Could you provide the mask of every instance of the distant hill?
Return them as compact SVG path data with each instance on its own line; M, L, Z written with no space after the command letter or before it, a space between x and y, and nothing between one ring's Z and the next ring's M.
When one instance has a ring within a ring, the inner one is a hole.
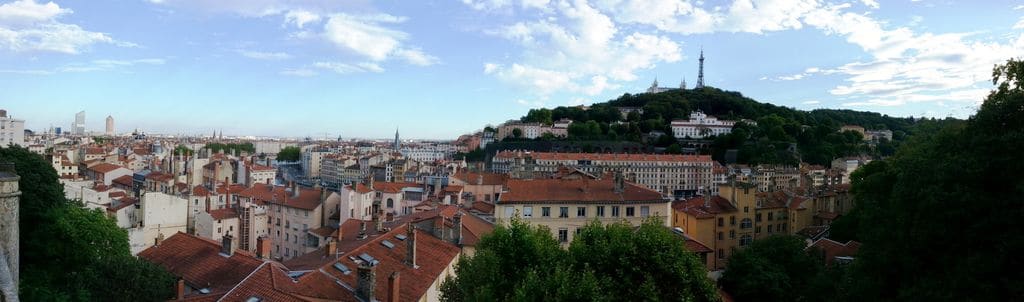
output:
M686 147L697 147L701 153L712 154L715 159L722 160L727 149L739 150L739 161L747 163L783 163L794 164L802 161L814 164L828 165L833 158L855 155L889 156L895 152L896 147L923 125L925 129L937 129L935 123L955 123L963 121L952 119L940 120L893 117L879 113L849 110L821 109L807 111L755 101L737 92L707 87L700 89L674 90L652 94L625 94L615 99L585 107L580 106L532 109L521 121L547 123L564 118L573 119L567 140L622 140L640 142L666 148L667 152L680 152ZM710 146L689 141L678 141L669 134L656 139L650 134L659 132L671 134L670 124L673 119L686 119L694 109L725 120L756 120L756 126L745 123L738 123L731 134L712 138ZM859 133L839 133L842 125L858 125L870 130L891 130L895 133L892 142L884 140L870 145L863 141ZM624 107L642 109L624 116L619 109Z

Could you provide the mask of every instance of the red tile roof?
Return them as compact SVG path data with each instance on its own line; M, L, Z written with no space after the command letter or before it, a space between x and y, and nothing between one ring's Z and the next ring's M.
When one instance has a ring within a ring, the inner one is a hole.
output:
M250 166L250 170L255 171L269 171L276 170L275 168L268 166L261 165L257 164L253 164Z
M221 254L221 245L211 240L179 232L167 238L158 245L149 248L139 253L139 257L163 267L173 275L180 277L190 286L194 288L209 288L212 293L224 293L233 288L258 268L263 262L245 251L236 251L232 256L228 257Z
M688 214L694 216L699 219L713 218L717 214L733 212L738 210L725 198L718 196L713 196L706 200L704 196L697 196L684 201L675 201L672 206L675 211L680 211ZM708 206L704 206L706 202Z
M472 203L471 208L473 210L479 211L479 212L487 214L494 214L494 210L495 206L491 203L486 202L482 201L476 201Z
M124 186L131 187L133 184L133 176L131 175L125 175L119 177L112 180L112 183L117 184Z
M423 186L417 183L397 182L375 182L373 185L374 190L386 193L396 193L401 192L402 189L407 188L418 188Z
M340 260L329 263L321 269L351 288L357 288L356 274L358 265L348 257L358 258L364 252L379 261L375 268L377 277L375 291L375 296L379 299L387 298L387 277L394 272L399 272L401 277L400 296L400 301L418 301L435 281L439 278L452 262L456 260L461 252L460 248L449 242L436 238L428 232L421 230L416 230L416 240L417 262L418 268L414 269L404 263L406 255L405 241L398 240L395 236L401 234L405 235L407 225L403 225L382 236L370 241L359 247L342 255ZM335 263L340 263L350 269L353 273L346 275L331 266ZM394 248L386 248L380 242L386 239L395 244Z
M507 184L507 192L502 195L498 204L515 203L569 202L662 202L667 201L660 193L626 181L623 192L615 192L613 180L609 178L604 179L546 179L524 180L509 180Z
M108 163L99 163L88 168L98 173L107 173L123 167L116 165Z
M463 231L462 234L462 244L468 246L475 246L479 240L483 235L492 233L494 229L494 224L474 215L463 209L461 210L463 213L462 220Z
M201 185L198 185L193 188L192 195L195 196L208 196L210 195L210 191L205 188L205 187Z
M468 185L503 185L509 178L507 175L494 173L480 172L471 172L464 170L460 170L450 177L460 180Z
M217 220L237 218L239 217L239 213L233 208L226 208L222 209L218 209L212 210L209 213L213 219Z
M321 273L316 271L308 273L297 280L288 277L287 268L280 264L273 262L267 262L261 266L218 301L246 301L252 297L260 298L264 301L294 301L299 302L321 300L337 300L342 297L352 293Z
M826 265L830 265L836 257L851 257L856 255L861 244L856 241L849 241L845 244L837 242L827 238L823 238L814 242L808 249L818 248L824 253Z
M138 201L137 199L131 198L122 198L117 206L113 207L109 207L108 206L107 211L112 212L116 212L122 209L133 205L137 203Z
M165 182L170 181L175 178L172 174L160 171L155 171L146 175L145 179L160 182Z

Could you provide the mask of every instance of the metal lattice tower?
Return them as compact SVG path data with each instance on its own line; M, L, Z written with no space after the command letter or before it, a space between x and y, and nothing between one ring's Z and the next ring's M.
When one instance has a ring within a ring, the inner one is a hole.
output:
M701 49L701 51L699 59L699 69L697 82L695 88L696 89L700 89L704 87L704 77L703 68L705 57L704 59L703 53L703 49Z

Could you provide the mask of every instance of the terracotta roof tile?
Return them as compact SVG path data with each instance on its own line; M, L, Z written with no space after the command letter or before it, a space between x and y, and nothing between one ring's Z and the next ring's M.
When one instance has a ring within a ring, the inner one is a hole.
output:
M566 153L544 152L532 152L528 153L512 151L506 151L495 154L495 158L516 158L521 156L528 155L536 160L584 160L607 161L651 161L674 162L678 161L699 162L712 162L711 156L707 155L689 155L667 154L641 154L619 153Z
M507 184L507 192L500 197L498 204L513 203L567 202L625 202L648 201L667 201L660 193L635 184L626 182L622 193L614 191L613 179L605 179L546 179L524 180L509 180Z
M464 170L460 170L450 177L463 181L469 185L503 185L509 178L507 175L494 173L480 172L471 172Z
M168 272L185 280L188 285L197 288L208 288L215 293L223 293L234 287L259 267L264 262L243 251L236 251L232 256L228 257L221 254L221 245L210 240L179 232L167 238L158 245L149 248L139 253L139 257L148 261L164 267Z
M717 214L733 212L738 210L725 198L718 196L711 196L708 201L702 196L698 196L687 200L674 202L672 206L674 210L683 212L693 216L699 219L713 218ZM704 206L706 202L708 206Z
M131 175L125 175L119 177L112 180L112 183L130 187L133 185L133 176Z
M212 210L209 213L213 219L218 220L237 218L239 217L239 213L233 208L226 208L222 209L218 209Z
M107 173L123 167L116 165L108 163L99 163L88 168L98 173Z

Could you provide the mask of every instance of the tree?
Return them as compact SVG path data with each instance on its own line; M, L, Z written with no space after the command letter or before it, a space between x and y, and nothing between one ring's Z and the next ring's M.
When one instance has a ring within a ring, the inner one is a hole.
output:
M519 128L514 128L512 132L513 136L513 138L518 139L519 139L523 137L523 131Z
M174 148L173 153L175 155L190 156L193 154L193 150L183 145L178 145Z
M630 297L637 300L658 301L715 301L717 297L703 265L697 257L683 249L682 242L656 220L646 222L638 228L625 223L604 225L594 222L583 228L567 251L560 248L547 227L530 225L520 219L514 219L507 225L499 224L493 233L482 237L474 257L461 259L456 268L456 277L442 283L442 301L615 301Z
M550 125L553 123L552 114L552 110L544 108L538 109L531 109L526 116L521 119L522 122L529 123L541 123L546 125Z
M747 247L736 252L730 257L724 273L720 282L725 290L731 294L738 301L799 301L806 298L805 292L814 279L821 273L823 264L820 259L813 256L805 251L805 243L801 238L787 235L777 235L755 241Z
M64 198L63 187L58 183L56 172L43 157L19 146L0 149L0 162L13 162L20 178L19 187L22 192L20 207L21 255L20 294L23 301L84 301L95 300L118 301L156 301L165 300L173 295L173 277L161 269L131 256L126 231L118 227L114 221L98 210L88 210Z
M931 134L919 134L897 151L896 155L882 162L870 164L854 173L852 191L861 214L858 233L863 242L853 270L853 296L876 301L917 300L944 301L994 301L1017 300L1024 296L1024 262L1017 253L1024 249L1024 236L1012 230L1024 229L1024 210L1019 196L1024 196L1024 177L1019 172L1024 166L1019 152L1024 148L1024 89L1019 81L1024 78L1024 62L1012 59L993 70L993 81L998 87L989 94L977 113L964 124L948 124Z
M291 162L295 162L301 160L301 152L298 146L288 146L281 149L281 150L277 155L276 160L280 161Z

